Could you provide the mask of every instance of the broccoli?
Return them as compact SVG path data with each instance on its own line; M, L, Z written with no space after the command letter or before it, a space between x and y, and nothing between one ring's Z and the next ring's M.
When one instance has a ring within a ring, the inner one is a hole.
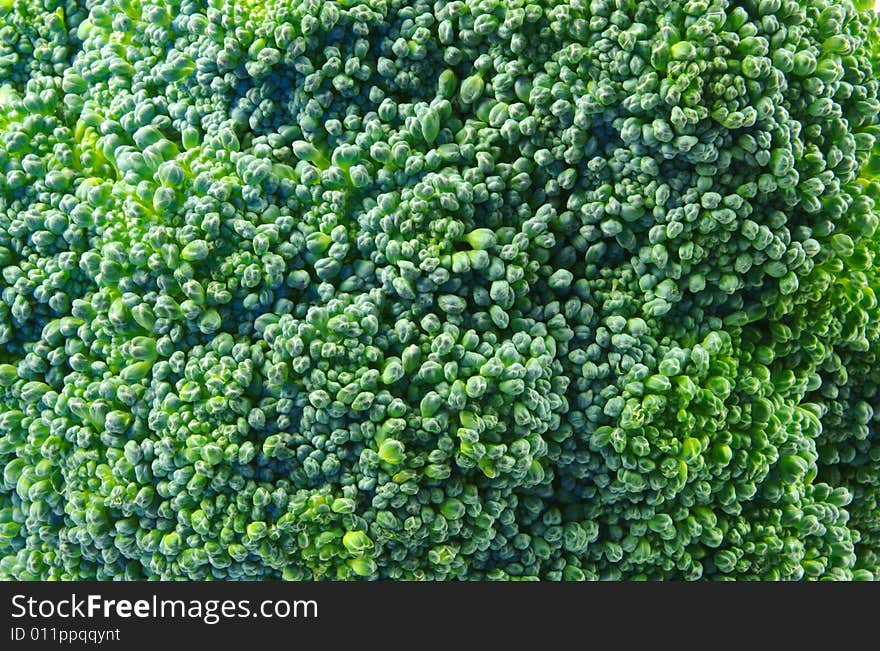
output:
M0 578L23 580L283 579L694 580L880 579L880 272L873 262L880 253L880 20L866 1L834 0L242 0L0 0Z

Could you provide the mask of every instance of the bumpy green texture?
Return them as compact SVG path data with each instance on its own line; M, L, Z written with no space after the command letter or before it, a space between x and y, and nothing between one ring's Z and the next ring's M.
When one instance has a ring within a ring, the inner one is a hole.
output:
M878 85L880 23L866 2L819 0L436 0L0 0L0 578L31 579L880 579L880 336Z

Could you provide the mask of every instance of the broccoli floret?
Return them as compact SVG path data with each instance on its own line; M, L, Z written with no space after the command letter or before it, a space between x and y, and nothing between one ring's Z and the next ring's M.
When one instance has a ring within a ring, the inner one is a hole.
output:
M634 579L880 579L880 273L873 263L880 252L880 20L867 3L844 0L685 0L681 1L323 0L0 0L0 579L428 579L559 580Z

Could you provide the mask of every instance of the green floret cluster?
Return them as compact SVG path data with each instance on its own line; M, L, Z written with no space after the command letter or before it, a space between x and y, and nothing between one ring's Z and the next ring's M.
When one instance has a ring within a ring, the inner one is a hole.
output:
M573 580L880 579L880 234L880 20L865 1L829 0L0 0L0 579L412 579Z

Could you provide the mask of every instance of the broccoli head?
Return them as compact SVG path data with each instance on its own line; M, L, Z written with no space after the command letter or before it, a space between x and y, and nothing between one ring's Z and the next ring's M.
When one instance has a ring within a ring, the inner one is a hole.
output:
M880 579L880 268L880 145L880 21L867 2L844 0L244 0L0 0L0 577L19 579L532 579Z

